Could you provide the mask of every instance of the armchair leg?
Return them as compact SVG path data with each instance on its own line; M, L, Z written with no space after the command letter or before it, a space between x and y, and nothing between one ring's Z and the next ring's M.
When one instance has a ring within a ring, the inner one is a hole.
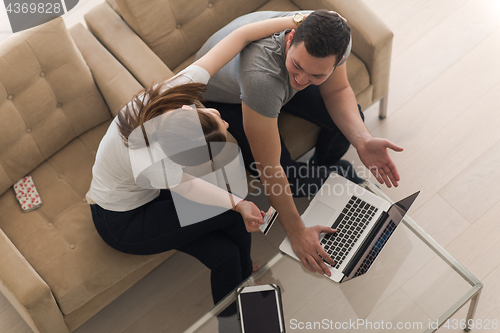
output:
M385 119L387 115L388 96L387 94L379 100L379 119Z

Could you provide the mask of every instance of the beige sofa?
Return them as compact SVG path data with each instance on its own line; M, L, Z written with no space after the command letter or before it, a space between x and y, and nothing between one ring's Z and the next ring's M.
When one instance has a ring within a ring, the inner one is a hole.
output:
M112 249L103 242L95 230L85 196L91 182L91 170L99 143L117 110L143 88L118 61L80 24L67 31L62 19L59 18L46 24L17 34L0 44L0 289L35 332L60 333L72 331L139 280L173 253L150 256L136 256L124 254ZM44 205L35 211L23 213L12 189L13 182L28 174L32 175Z
M380 101L380 117L384 118L386 114L390 64L393 34L384 22L360 0L208 0L105 0L108 1L95 7L84 16L89 29L143 85L147 86L183 69L193 61L196 52L212 34L237 17L253 11L264 10L294 11L324 8L337 11L348 20L352 30L353 45L352 53L347 62L348 77L357 99L363 110L375 102ZM313 147L320 129L312 124L283 112L279 118L280 133L293 158L298 157Z
M109 0L90 11L86 17L89 27L119 62L81 25L72 28L70 35L60 18L12 37L0 45L0 289L35 332L60 333L74 330L170 256L174 251L154 256L134 256L121 253L108 247L96 233L85 196L90 184L91 170L98 145L116 112L142 88L172 75L191 63L196 51L212 33L236 17L255 10L290 10L324 8L336 10L349 20L353 33L353 55L348 59L349 80L363 109L387 96L392 38L392 32L360 0L215 0L208 2L200 0ZM279 121L280 131L294 158L300 156L314 145L318 131L314 125L287 114L281 114ZM44 203L43 207L28 213L22 213L11 185L26 174L31 174Z

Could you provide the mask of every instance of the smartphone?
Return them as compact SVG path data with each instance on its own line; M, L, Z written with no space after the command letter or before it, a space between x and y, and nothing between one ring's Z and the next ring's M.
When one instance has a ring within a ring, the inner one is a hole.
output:
M278 285L274 284L266 284L268 285L249 286L238 289L237 294L237 300L238 312L242 333L280 333L285 332L284 318L283 314L280 289Z
M16 197L20 204L23 212L29 212L39 207L43 204L33 181L32 177L28 175L16 182L13 186L15 193Z

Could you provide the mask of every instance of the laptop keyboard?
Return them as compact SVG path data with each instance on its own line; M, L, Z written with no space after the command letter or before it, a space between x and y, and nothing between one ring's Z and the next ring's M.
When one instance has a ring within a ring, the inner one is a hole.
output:
M353 195L333 225L332 226L333 229L337 229L337 232L332 234L326 234L320 242L327 253L335 262L335 268L338 269L352 248L363 232L378 209Z

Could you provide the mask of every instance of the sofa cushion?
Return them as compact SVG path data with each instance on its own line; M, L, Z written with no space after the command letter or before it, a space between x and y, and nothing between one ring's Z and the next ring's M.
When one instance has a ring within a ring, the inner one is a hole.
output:
M12 188L0 197L0 227L26 259L50 287L63 313L68 315L103 291L111 287L158 256L138 256L130 255L114 250L102 241L93 224L89 207L84 198L89 187L92 175L91 171L98 145L111 122L107 121L75 139L31 172L32 176L43 202L39 209L26 213L22 212Z
M357 95L367 88L370 84L370 77L367 69L365 65L355 54L351 53L346 63L347 69L347 75L350 85L353 90L354 94Z
M293 3L293 0L270 0L258 8L257 11L297 11L301 9L298 6Z
M96 86L90 71L70 36L62 19L58 18L50 22L14 35L0 45L0 194L4 193L13 183L28 173L76 137L111 117L108 108Z
M117 3L116 4L116 0L106 0L106 1L113 10L121 16L121 13Z
M196 52L210 36L235 18L255 10L269 0L240 1L238 6L234 6L234 0L209 0L207 5L207 0L172 0L168 1L146 0L141 1L133 0L114 0L119 8L119 12L123 18L129 25L144 41L153 51L169 68L173 69L180 65L185 59Z

